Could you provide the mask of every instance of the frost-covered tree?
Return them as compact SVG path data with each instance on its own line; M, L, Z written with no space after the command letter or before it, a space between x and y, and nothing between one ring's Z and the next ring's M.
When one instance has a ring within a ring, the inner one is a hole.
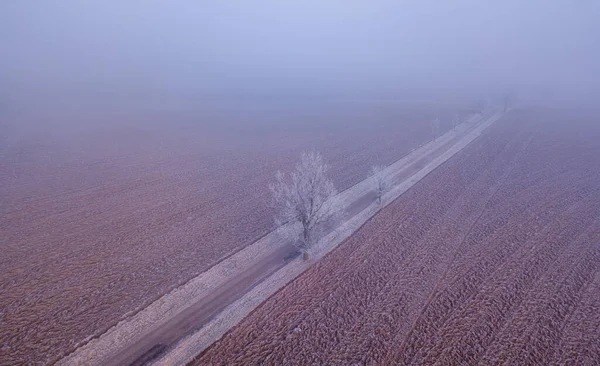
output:
M370 177L373 183L374 191L376 195L377 202L381 205L382 198L385 193L389 190L389 185L385 171L385 167L380 165L375 165L377 166L373 166L369 172Z
M310 249L318 238L319 233L329 224L339 219L343 214L343 210L336 196L337 191L332 181L325 176L330 166L325 164L321 155L315 151L302 153L299 162L289 176L279 171L276 175L276 181L269 186L273 195L273 199L277 213L275 220L285 238L290 240L302 251L304 259L308 259Z
M514 94L508 92L504 94L502 99L503 107L503 111L506 112L507 112L514 102L515 98Z
M452 125L455 130L461 123L462 122L458 114L455 114L453 118Z
M475 109L477 114L482 115L483 115L487 105L486 104L486 100L482 99L477 101L476 101L474 105L474 109Z
M440 136L441 132L441 122L438 116L433 120L432 120L431 124L433 139L435 140Z

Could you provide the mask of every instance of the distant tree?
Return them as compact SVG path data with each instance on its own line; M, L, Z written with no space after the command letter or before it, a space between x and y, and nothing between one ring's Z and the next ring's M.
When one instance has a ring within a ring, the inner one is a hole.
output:
M431 124L433 139L435 140L440 136L441 132L441 122L438 116L433 120L432 120Z
M475 102L475 106L474 107L477 113L480 114L480 115L484 113L486 106L486 100L484 100L483 99Z
M452 121L452 125L453 129L456 129L462 122L460 118L459 114L455 114Z
M326 175L329 166L323 162L322 156L317 152L302 152L299 162L288 176L278 170L276 177L276 182L269 185L277 211L276 222L285 237L301 250L305 260L309 258L309 251L318 238L318 234L326 225L339 219L343 214L343 209L336 196L337 192L333 183Z
M504 94L502 99L503 107L504 112L507 112L508 108L510 108L514 102L515 98L514 94L510 92L508 92Z
M389 190L389 183L385 174L385 167L380 165L374 165L369 172L370 177L373 183L374 189L376 196L377 202L381 205L382 198L385 193Z
M488 110L492 108L493 107L493 103L491 99L489 97L484 100L484 110Z

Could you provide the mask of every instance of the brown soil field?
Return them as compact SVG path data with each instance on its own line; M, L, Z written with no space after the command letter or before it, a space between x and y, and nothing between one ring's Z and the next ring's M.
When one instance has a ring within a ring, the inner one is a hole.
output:
M389 164L431 138L430 120L439 115L447 128L458 107L443 105L405 105L337 102L316 104L249 103L234 105L164 108L134 108L60 104L4 111L0 124L0 186L1 190L0 253L0 364L46 364L54 362L91 337L100 335L111 326L273 229L273 218L267 186L277 169L289 169L304 149L320 150L332 167L331 173L340 191L362 180L372 164Z
M329 255L270 298L221 339L199 355L194 363L198 365L269 364L496 365L597 365L600 358L600 159L600 126L597 115L579 111L532 109L512 112L494 125L489 131L421 181L374 217Z

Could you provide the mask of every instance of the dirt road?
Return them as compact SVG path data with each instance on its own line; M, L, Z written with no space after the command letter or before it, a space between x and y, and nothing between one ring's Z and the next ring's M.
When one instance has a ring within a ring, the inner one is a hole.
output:
M63 364L144 365L164 356L182 339L200 329L230 304L234 303L260 283L296 257L298 253L290 243L282 243L279 237L274 233L254 244L258 249L249 248L238 253L214 267L222 266L221 277L208 276L200 291L195 289L186 292L194 293L190 300L174 302L168 306L161 304L157 305L157 309L148 309L154 322L146 320L143 312L130 321L118 325L100 338L91 342L58 363ZM386 173L392 182L399 184L410 179L426 165L444 153L481 124L486 118L475 118L457 129L423 146L386 168ZM374 198L371 188L371 182L367 179L340 193L339 197L345 204L348 217L353 217L372 205ZM136 324L136 317L142 319Z
M192 365L257 365L306 364L329 365L597 365L600 358L600 163L600 128L594 115L569 110L522 108L494 125L482 136L435 170L373 217L335 249L263 302L203 352L196 346L188 349L199 354ZM171 364L186 363L186 359L171 359Z

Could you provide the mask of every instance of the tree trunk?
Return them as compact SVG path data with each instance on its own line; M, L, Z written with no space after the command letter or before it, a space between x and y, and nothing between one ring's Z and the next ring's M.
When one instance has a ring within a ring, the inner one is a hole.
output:
M305 261L309 259L309 254L307 250L304 250L303 253L303 260L305 260Z

